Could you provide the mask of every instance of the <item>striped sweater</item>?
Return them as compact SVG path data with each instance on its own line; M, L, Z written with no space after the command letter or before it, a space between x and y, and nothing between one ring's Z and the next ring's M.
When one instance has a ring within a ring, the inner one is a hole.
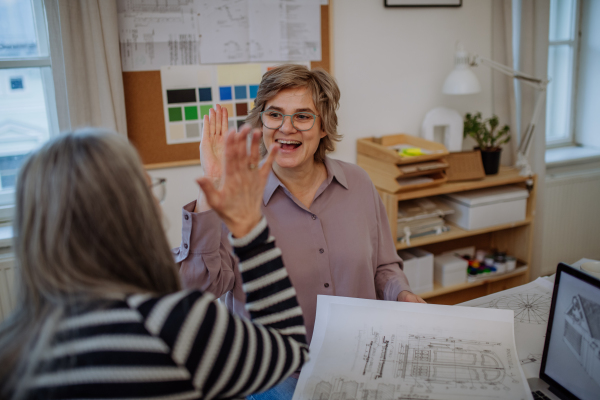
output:
M307 360L306 334L301 310L281 258L281 251L276 247L264 219L245 238L230 240L240 261L240 267L252 322L233 315L210 294L197 291L183 291L161 297L134 295L103 308L96 308L62 320L30 384L27 398L50 399L97 399L112 398L193 399L234 398L265 390L277 384L294 372Z

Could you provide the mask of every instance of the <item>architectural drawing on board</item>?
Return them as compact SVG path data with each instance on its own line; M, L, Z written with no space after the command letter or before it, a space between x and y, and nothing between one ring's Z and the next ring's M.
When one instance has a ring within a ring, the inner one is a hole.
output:
M572 299L572 303L565 315L565 328L562 338L589 376L600 385L600 304L584 297L580 295L575 295Z
M428 398L432 395L448 389L466 392L477 389L479 394L489 392L490 397L500 393L508 393L511 389L509 384L521 381L513 367L510 352L501 343L417 334L410 334L404 339L399 339L401 335L393 334L389 336L375 329L359 331L356 337L358 341L355 360L350 372L347 376L338 375L317 382L312 393L306 393L304 397L313 400L388 400L410 398ZM509 359L501 357L501 352Z
M477 307L504 309L514 310L514 314L515 322L522 323L543 325L547 325L551 302L551 296L546 294L534 293L518 293L514 294L510 294L498 297L480 305Z

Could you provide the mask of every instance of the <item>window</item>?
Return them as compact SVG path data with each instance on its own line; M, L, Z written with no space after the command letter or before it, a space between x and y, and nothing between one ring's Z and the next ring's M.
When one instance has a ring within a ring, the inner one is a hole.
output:
M0 83L0 221L11 218L14 200L14 192L18 170L28 154L58 132L58 127L51 64L46 16L42 0L19 0L15 1L0 1Z
M574 111L577 64L579 29L579 0L551 0L550 9L548 68L548 76L551 81L547 88L546 123L546 137L548 146L571 145L575 143L575 124Z

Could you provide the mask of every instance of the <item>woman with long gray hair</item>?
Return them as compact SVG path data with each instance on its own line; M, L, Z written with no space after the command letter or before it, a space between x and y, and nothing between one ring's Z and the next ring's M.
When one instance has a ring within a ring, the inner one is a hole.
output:
M254 322L233 316L209 294L198 291L181 291L177 270L160 223L160 211L135 150L118 134L90 129L60 136L39 149L23 165L17 182L14 249L16 258L19 292L16 310L0 326L0 399L57 398L172 398L182 399L239 397L265 390L283 380L303 364L308 355L302 314L282 260L260 210L262 194L277 147L261 168L255 167L259 160L259 133L253 133L250 155L245 147L250 128L245 126L239 133L232 132L226 137L222 182L218 189L205 177L198 180L207 200L231 232L229 240L240 262L240 270L246 283L247 307Z

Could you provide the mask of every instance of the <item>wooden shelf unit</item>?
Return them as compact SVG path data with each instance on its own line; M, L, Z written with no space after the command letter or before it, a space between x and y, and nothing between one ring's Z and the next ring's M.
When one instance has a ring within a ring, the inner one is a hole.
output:
M434 286L434 290L419 294L430 303L443 304L455 304L520 285L529 282L529 266L531 262L533 225L535 212L536 177L526 177L519 175L518 169L503 167L497 175L489 176L481 180L446 183L439 186L394 194L378 189L386 210L393 237L397 238L397 218L399 201L484 188L515 184L530 189L527 201L526 219L523 221L468 231L450 224L450 231L437 235L433 235L412 239L409 245L403 242L396 241L397 250L419 247L435 255L458 248L474 246L478 249L497 249L515 257L519 260L519 267L511 272L476 281L448 287Z

